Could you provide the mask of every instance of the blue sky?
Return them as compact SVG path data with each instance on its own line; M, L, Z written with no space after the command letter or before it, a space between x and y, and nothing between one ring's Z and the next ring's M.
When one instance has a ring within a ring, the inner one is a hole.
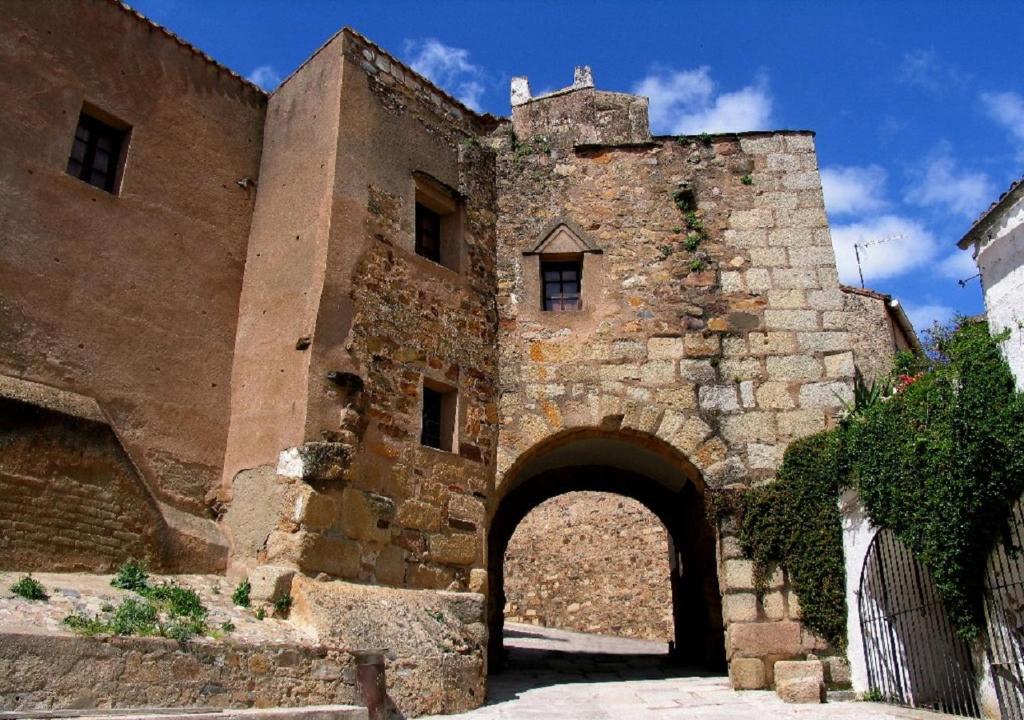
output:
M666 133L783 128L815 130L829 217L843 280L857 285L852 243L885 239L863 253L866 285L899 296L919 330L956 312L974 314L983 308L977 278L962 288L956 282L976 273L969 256L954 246L980 212L1024 172L1024 77L1019 70L1020 28L1024 26L1024 2L514 2L371 2L135 0L134 6L238 72L270 89L343 25L352 26L476 108L503 116L509 114L509 81L512 75L528 75L534 94L570 84L574 65L591 64L598 88L648 94L654 132Z

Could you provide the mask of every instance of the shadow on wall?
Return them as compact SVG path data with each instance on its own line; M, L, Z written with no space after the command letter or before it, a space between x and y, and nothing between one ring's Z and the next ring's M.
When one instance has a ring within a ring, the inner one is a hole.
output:
M186 563L194 573L223 568L224 554L218 554L218 539L178 532L169 526L159 502L150 494L109 423L93 399L25 382L0 401L0 569L27 571L70 571L109 572L128 559L144 560L156 571L172 571Z

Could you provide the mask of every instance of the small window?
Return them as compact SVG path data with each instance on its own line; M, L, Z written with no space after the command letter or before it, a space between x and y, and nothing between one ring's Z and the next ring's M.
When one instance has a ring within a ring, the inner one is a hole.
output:
M422 173L416 173L414 177L415 183L415 252L419 255L455 271L460 269L463 243L462 232L463 217L462 204L455 191Z
M73 142L67 168L69 174L105 191L113 193L116 189L127 128L118 128L89 114L84 109L80 115Z
M574 260L542 261L540 265L543 300L542 308L546 311L577 311L582 308L581 291L582 261L577 259Z
M415 222L416 226L415 247L416 253L437 263L441 263L441 218L439 214L417 202L415 207L416 217Z
M453 388L425 379L423 386L423 395L421 441L422 445L450 452L456 445L457 391Z

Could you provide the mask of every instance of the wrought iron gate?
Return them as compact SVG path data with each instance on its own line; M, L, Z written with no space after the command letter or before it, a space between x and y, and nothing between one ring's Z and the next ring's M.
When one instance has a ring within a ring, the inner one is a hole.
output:
M991 672L1003 720L1024 720L1024 626L1024 509L1019 499L1014 506L1008 536L996 546L989 558L986 570L985 607L988 635L987 649Z
M929 574L890 530L882 529L876 535L870 546L860 581L859 610L870 689L886 701L913 707L923 707L966 716L980 717L971 652L966 642L956 635Z

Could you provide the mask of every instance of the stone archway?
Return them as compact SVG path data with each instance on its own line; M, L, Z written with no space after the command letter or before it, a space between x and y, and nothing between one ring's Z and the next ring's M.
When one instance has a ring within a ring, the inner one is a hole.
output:
M715 547L716 535L705 515L704 486L700 473L688 460L661 439L636 431L587 428L567 431L544 440L522 454L504 476L497 492L488 535L488 581L489 666L493 670L501 667L503 660L504 555L514 530L532 509L549 499L572 491L593 491L613 493L637 500L657 516L667 530L670 546L675 656L679 661L718 670L725 668L722 616Z

